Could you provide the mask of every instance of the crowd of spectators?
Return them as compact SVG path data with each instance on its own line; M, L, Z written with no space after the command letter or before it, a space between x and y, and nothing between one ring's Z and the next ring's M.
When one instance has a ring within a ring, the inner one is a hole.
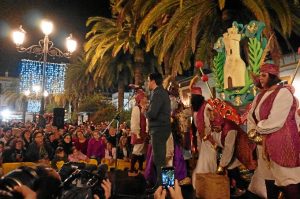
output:
M86 170L91 160L97 160L98 164L104 163L112 166L121 159L129 163L131 158L133 146L131 143L130 130L126 123L121 123L119 127L108 126L109 122L102 122L99 124L86 123L79 125L65 124L61 130L49 123L44 129L38 128L36 123L29 122L25 123L17 122L19 123L8 123L0 125L0 170L3 163L26 162L40 163L36 165L42 165L51 166L54 170L59 171L58 163L76 162L87 163ZM49 189L46 188L46 191L34 191L25 185L14 187L14 190L20 193L27 199L52 198L49 194ZM103 180L101 186L105 192L105 198L110 198L111 194L111 184L109 180ZM180 188L176 180L175 192L171 187L171 198L176 199L181 199L182 195L175 196L178 191L180 192ZM154 199L164 199L167 193L160 188L155 192ZM137 170L129 170L132 172L137 172ZM4 174L0 171L0 176ZM46 198L44 194L48 194ZM93 198L97 198L95 194ZM141 169L139 163L139 169Z
M130 130L125 123L121 123L119 127L108 126L109 122L102 122L99 124L85 123L81 125L77 125L65 124L63 129L59 129L51 124L47 124L44 129L38 128L36 124L31 122L23 123L17 123L3 124L0 128L0 166L2 163L21 162L29 162L42 163L50 165L55 169L57 169L56 163L60 161L69 162L84 162L89 163L91 159L96 159L98 164L105 163L112 166L117 159L122 159L129 162L131 155L132 147L130 143Z

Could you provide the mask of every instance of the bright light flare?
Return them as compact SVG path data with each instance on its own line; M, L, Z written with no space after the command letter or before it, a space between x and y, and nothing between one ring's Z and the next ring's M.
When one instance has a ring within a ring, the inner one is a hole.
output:
M27 91L24 91L25 96L29 96L30 94L30 90L25 90Z
M22 26L20 26L19 30L17 30L12 33L12 37L15 44L18 46L22 45L24 43L25 37L26 32L22 29Z
M1 111L1 116L4 118L2 119L6 119L10 117L11 115L11 111L8 109L3 109L5 110Z
M50 94L45 90L43 95L45 96L43 97L46 97Z
M72 53L76 50L77 46L77 42L72 38L72 34L70 34L70 36L66 38L66 42L67 50L71 53Z
M48 36L48 35L52 33L53 29L53 23L51 21L47 20L43 20L41 23L41 28L43 33Z
M33 85L32 90L36 93L40 92L41 90L41 86L37 85Z

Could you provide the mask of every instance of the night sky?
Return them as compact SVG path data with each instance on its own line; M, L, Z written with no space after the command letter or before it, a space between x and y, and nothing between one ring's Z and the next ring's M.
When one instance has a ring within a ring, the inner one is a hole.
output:
M71 33L78 42L79 46L78 48L81 48L85 40L85 33L89 30L85 25L87 18L93 16L101 16L110 17L109 0L0 0L0 76L3 76L7 70L11 76L18 76L19 72L18 68L18 64L22 58L38 60L40 59L32 55L17 52L14 44L11 38L11 32L16 29L21 25L27 33L24 45L26 47L37 44L39 40L43 38L43 34L39 26L40 19L49 18L54 23L54 32L48 37L53 41L55 46L62 50L66 50L65 43L65 38ZM300 38L292 34L290 40L295 52L300 44ZM291 51L285 44L283 39L278 34L279 41L283 48L283 53L290 53ZM56 59L54 62L65 61ZM75 51L80 53L80 49Z
M31 45L38 44L39 40L43 38L43 34L40 28L39 23L40 20L46 18L52 21L54 25L54 32L49 36L50 40L54 42L54 46L62 50L66 50L65 43L65 38L71 33L77 41L80 49L84 41L85 35L88 29L85 25L87 18L91 16L103 16L110 17L109 0L1 0L0 3L0 76L3 76L6 71L8 71L10 76L16 76L19 74L18 69L18 63L22 58L35 59L39 59L32 55L17 52L14 44L11 38L11 32L16 29L22 24L24 30L27 32L24 44L25 48Z

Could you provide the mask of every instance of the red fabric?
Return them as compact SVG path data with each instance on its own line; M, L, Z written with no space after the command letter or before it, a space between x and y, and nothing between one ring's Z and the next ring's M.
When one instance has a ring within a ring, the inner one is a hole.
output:
M74 139L74 146L75 146L77 150L81 151L82 153L86 155L87 153L88 143L89 139L86 139L85 142L82 143L78 140L80 139Z
M241 122L240 116L235 108L227 102L224 101L218 98L214 98L216 99L209 99L208 102L213 109L215 113L216 112L221 115L221 117L228 119L236 123L236 124L240 124Z
M205 127L204 114L205 108L207 104L207 102L203 102L203 103L198 111L196 116L197 124L197 129L201 139L202 138L205 136L205 131L204 133Z
M200 95L202 95L202 91L201 87L197 87L193 86L191 90L191 94Z
M252 143L248 138L247 135L237 124L230 120L226 119L222 119L220 124L222 128L221 135L221 143L224 147L225 145L225 141L226 137L231 130L235 130L237 133L235 144L235 152L234 154L238 160L250 170L254 170L257 166L257 161L256 161L254 156L253 155L256 148L256 144Z
M139 107L140 113L140 139L139 137L138 139L136 134L132 134L131 137L131 144L140 144L144 143L145 139L147 135L146 130L146 119L145 115L141 112L141 107Z
M241 122L241 124L246 124L247 119L249 112L250 111L252 107L252 103L249 103L246 107L245 112L240 116Z
M140 102L145 96L145 94L141 89L137 91L136 94L135 99L136 103L140 103Z
M221 127L224 123L224 118L218 113L214 111L213 115L214 113L214 119L215 120L211 121L211 125L214 126L216 126Z
M264 63L266 64L263 64L260 68L260 72L262 72L272 74L278 76L279 74L279 66L278 66L274 64Z
M295 119L295 115L297 104L294 97L293 103L288 116L282 128L275 132L270 134L266 135L266 151L269 156L269 158L278 164L284 167L300 167L300 137L298 133L297 125ZM260 114L260 120L264 120L268 118L270 113L273 106L273 103L279 91L283 87L279 87L274 91L262 102L259 114ZM261 97L260 97L256 104L259 104Z
M234 125L237 131L237 135L235 145L235 155L238 160L244 165L245 165L247 169L252 170L256 169L257 165L257 161L255 156L254 156L256 148L256 144L252 142L249 140L247 135L239 126L235 125Z

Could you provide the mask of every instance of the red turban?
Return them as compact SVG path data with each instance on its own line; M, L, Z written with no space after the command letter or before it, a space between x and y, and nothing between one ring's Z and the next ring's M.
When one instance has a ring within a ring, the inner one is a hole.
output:
M145 96L145 95L144 91L140 89L140 91L139 89L136 93L135 99L136 103L140 103L140 102Z
M191 89L191 94L200 95L202 95L202 91L201 87L199 87L193 86Z
M276 76L279 76L279 66L278 66L274 64L264 63L266 64L263 64L260 68L260 72L268 73Z
M200 77L196 76L190 81L190 85L189 86L191 94L198 95L202 95L202 91L201 87L197 86L196 85L197 82L199 78Z

